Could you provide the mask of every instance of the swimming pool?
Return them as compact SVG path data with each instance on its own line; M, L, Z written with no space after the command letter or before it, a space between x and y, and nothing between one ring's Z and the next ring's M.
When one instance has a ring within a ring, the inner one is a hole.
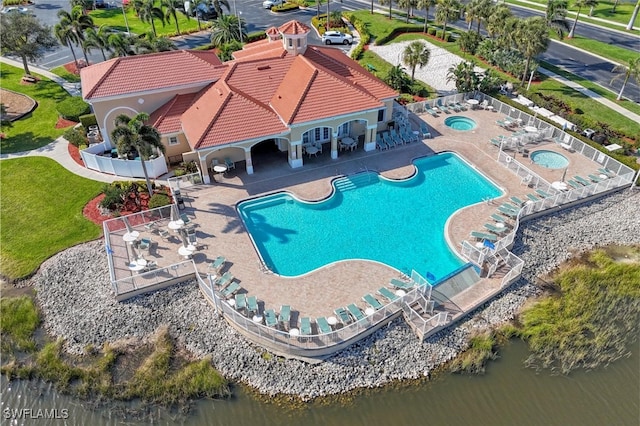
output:
M465 131L474 130L477 126L476 122L472 119L467 117L461 116L453 116L447 117L444 121L445 125L455 130Z
M414 160L418 172L411 179L390 182L372 171L334 180L335 193L327 199L319 202L303 202L288 193L279 193L242 202L238 206L238 211L262 259L273 272L285 276L295 276L304 274L331 263L348 259L366 259L381 262L406 273L414 269L425 277L428 271L438 279L458 268L464 264L447 246L444 236L445 221L458 209L481 201L486 198L500 195L500 190L456 155L449 153Z
M557 153L553 151L545 150L539 150L531 153L530 156L531 160L536 164L546 168L555 169L561 169L565 168L569 165L569 161L564 155Z

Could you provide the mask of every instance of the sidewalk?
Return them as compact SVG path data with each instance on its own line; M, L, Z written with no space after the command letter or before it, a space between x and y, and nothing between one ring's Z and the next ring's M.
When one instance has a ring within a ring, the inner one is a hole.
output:
M615 102L605 98L598 94L584 87L577 83L571 81L566 78L546 69L539 67L537 72L544 74L581 93L606 106L611 109L636 122L640 122L640 115L634 113L619 105Z

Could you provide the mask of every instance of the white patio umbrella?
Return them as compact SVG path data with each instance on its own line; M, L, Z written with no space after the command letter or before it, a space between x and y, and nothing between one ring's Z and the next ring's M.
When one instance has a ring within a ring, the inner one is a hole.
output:
M185 230L183 229L179 229L178 231L183 243L183 246L186 247L189 245L188 238L188 237Z
M175 204L172 204L171 207L170 217L170 221L176 222L175 221L179 220L179 214L177 211Z

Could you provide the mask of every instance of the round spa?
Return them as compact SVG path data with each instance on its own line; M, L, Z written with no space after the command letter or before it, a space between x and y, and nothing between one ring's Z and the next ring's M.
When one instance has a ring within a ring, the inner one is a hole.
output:
M475 129L477 126L476 122L472 119L467 117L461 116L453 116L445 118L444 122L446 126L455 130L464 131L469 131Z
M545 150L538 150L530 153L530 158L532 162L540 166L551 169L562 169L567 167L570 161L563 155L559 153L553 151Z

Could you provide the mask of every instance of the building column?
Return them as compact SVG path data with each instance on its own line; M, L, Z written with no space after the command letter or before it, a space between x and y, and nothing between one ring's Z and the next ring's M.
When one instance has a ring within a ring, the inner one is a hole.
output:
M337 139L338 133L335 133L331 132L331 158L333 159L337 159L338 157L338 148Z
M377 127L378 126L374 124L374 125L367 126L367 130L365 134L364 150L368 152L369 151L373 151L376 149L375 138Z
M295 143L289 142L288 156L288 160L290 167L295 168L299 168L303 166L302 143L302 141L296 141Z
M251 152L251 148L247 148L249 149L245 149L245 155L246 171L248 175L252 175L253 173L253 169Z
M199 156L200 170L202 174L203 180L204 184L210 184L211 182L209 174L208 167L206 160L206 155L204 158L200 157Z

